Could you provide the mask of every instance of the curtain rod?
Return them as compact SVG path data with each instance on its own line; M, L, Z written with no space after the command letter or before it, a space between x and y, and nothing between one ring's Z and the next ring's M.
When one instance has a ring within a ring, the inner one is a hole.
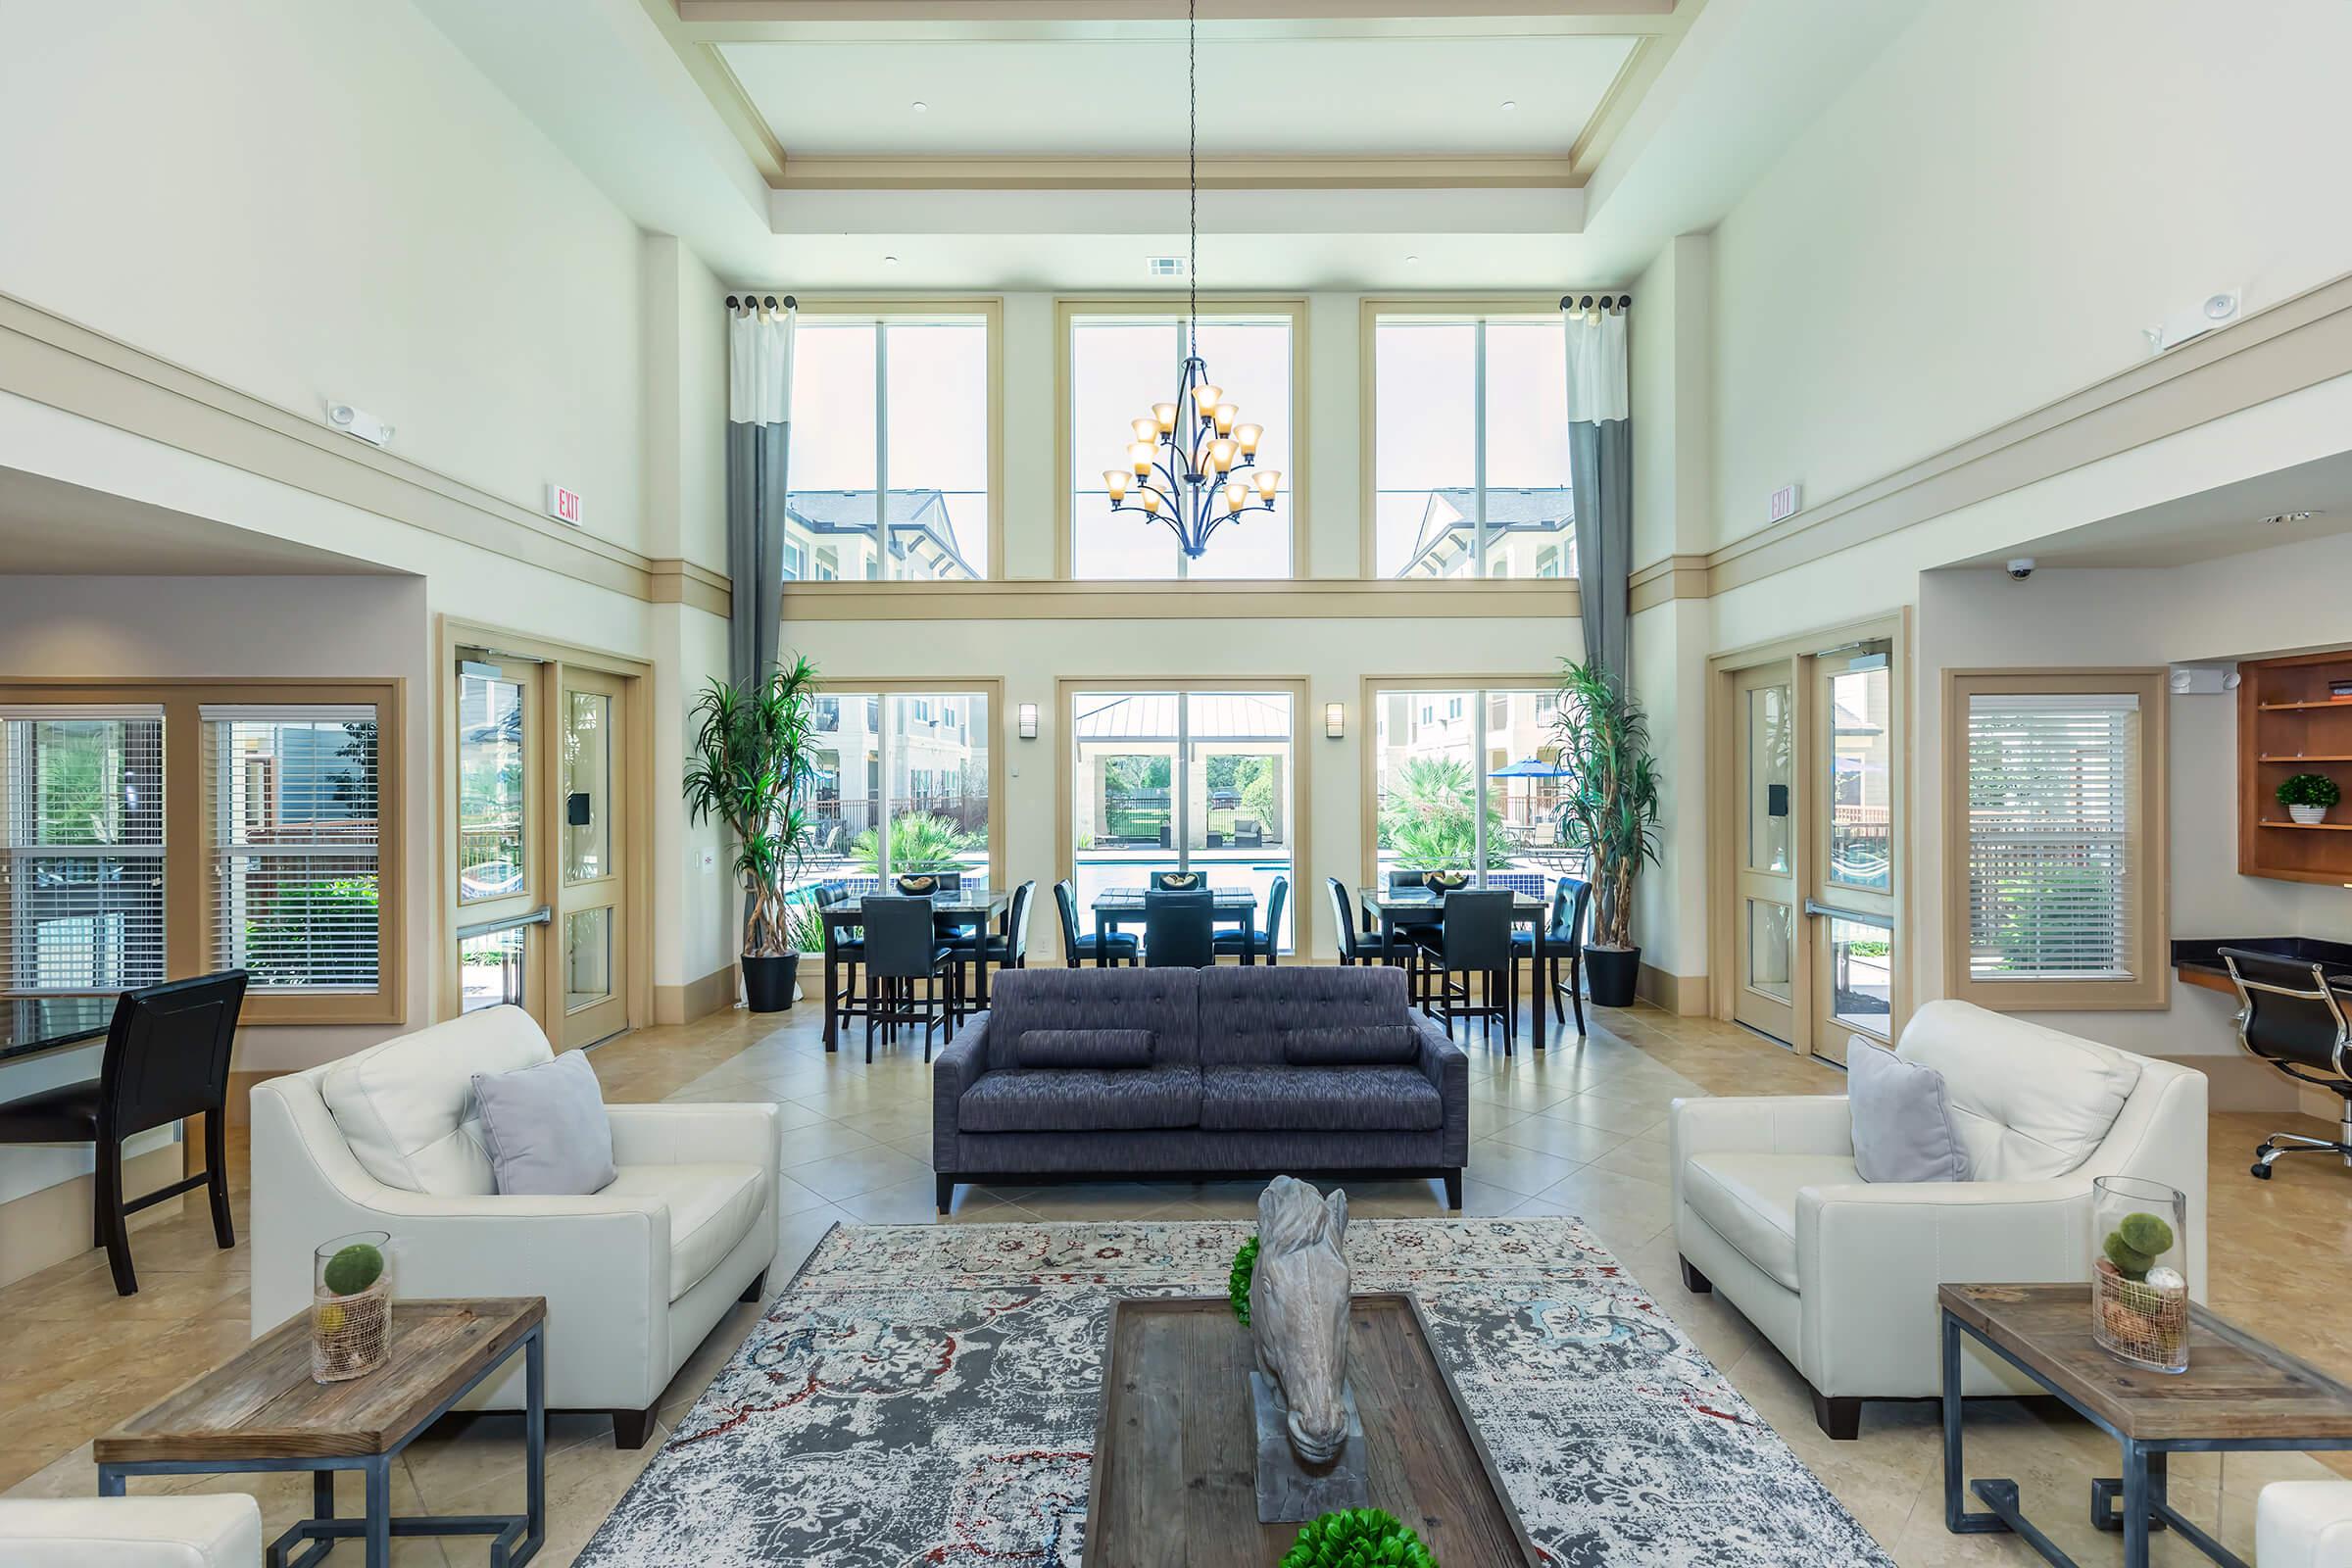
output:
M1565 295L1560 298L1560 310L1593 310L1622 312L1631 308L1632 300L1630 293L1613 296L1605 294L1597 296L1588 294L1583 296Z
M771 311L779 309L778 299L775 295L756 296L748 294L741 296L731 294L725 297L725 306L729 311L763 309ZM797 310L797 299L789 294L782 297L781 309Z

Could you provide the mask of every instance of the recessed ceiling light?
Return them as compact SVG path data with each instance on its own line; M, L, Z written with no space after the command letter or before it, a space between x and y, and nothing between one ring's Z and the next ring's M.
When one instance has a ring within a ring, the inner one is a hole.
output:
M920 100L911 101L910 108L913 113L922 114L927 112L927 104Z
M1501 111L1506 113L1514 111L1517 106L1515 100L1504 100L1500 106Z
M2262 519L2267 524L2277 524L2305 521L2318 514L2314 510L2301 510L2269 515Z

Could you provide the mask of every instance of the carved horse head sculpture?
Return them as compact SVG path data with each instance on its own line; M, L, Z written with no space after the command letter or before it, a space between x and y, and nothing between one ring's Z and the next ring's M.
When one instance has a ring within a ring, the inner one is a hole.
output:
M1250 1286L1250 1318L1259 1369L1280 1395L1293 1446L1303 1461L1322 1465L1336 1457L1347 1441L1347 1418L1343 1399L1348 1370L1350 1277L1343 1247L1348 1211L1345 1192L1335 1191L1326 1201L1310 1184L1283 1175L1266 1187L1259 1200L1259 1250Z

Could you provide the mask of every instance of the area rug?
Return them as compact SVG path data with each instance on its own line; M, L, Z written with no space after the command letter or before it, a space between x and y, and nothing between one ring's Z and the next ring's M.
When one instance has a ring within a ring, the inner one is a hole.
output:
M836 1227L770 1308L577 1559L590 1568L1078 1568L1109 1305L1117 1295L1219 1295L1248 1222ZM1561 1568L1769 1568L1891 1563L1842 1506L1587 1230L1571 1219L1354 1221L1346 1236L1357 1289L1412 1291L1533 1540Z

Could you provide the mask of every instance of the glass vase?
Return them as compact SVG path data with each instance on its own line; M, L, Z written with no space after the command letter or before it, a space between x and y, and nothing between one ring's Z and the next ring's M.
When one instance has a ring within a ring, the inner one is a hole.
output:
M314 1299L311 1311L313 1379L321 1385L363 1377L386 1363L391 1336L393 1278L391 1239L387 1233L376 1231L341 1236L318 1246L314 1256Z
M2093 1180L2091 1306L2093 1338L2105 1350L2130 1363L2168 1373L2184 1372L2188 1361L2188 1317L2186 1200L2183 1194L2161 1183L2114 1175Z

